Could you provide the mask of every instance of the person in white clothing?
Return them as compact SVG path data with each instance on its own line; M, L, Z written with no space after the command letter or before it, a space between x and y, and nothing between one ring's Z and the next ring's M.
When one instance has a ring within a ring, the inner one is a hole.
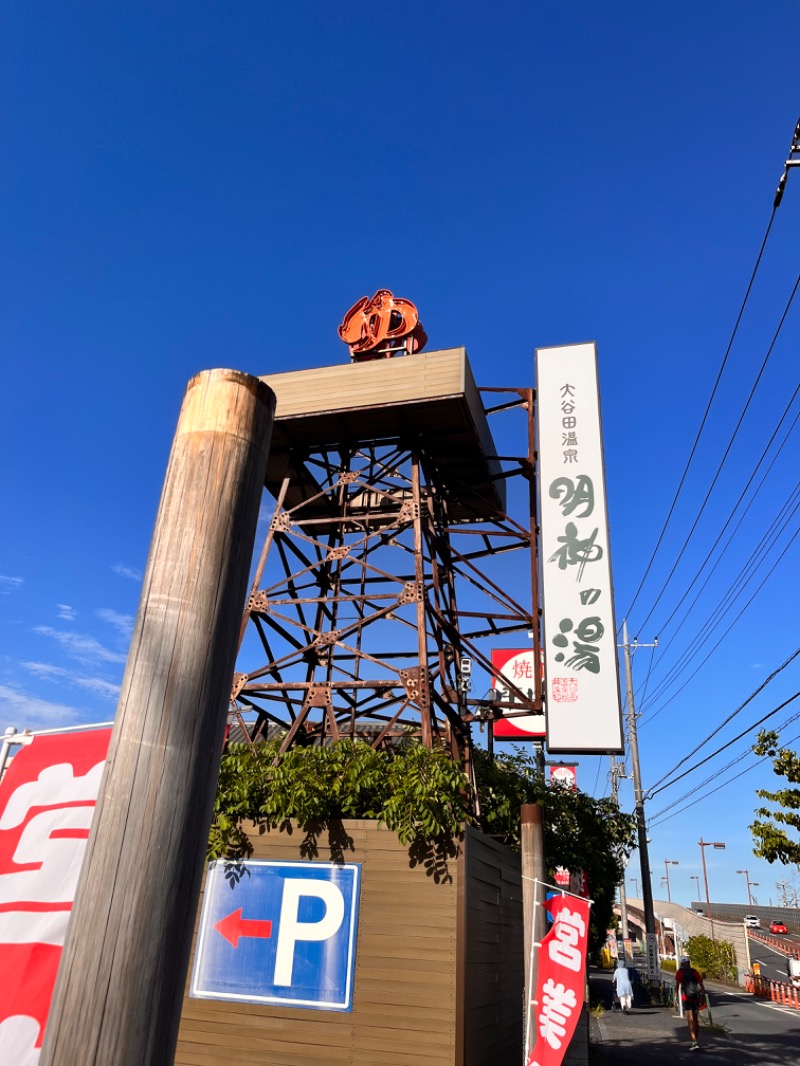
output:
M631 1013L633 990L628 970L623 960L618 960L617 967L613 975L613 984L620 1003L621 1008L624 1013Z

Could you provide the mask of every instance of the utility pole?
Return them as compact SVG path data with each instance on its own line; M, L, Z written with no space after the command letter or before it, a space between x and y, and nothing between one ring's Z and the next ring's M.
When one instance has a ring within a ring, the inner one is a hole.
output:
M629 931L627 907L627 896L625 880L625 872L623 868L622 879L619 886L621 928L623 941L629 940ZM612 799L616 806L619 807L618 792L618 786L619 778L624 776L624 763L618 763L613 755L610 757L611 763L611 781Z
M642 895L646 933L648 938L656 936L656 928L654 911L643 794L641 780L636 717L633 688L630 644L628 635L627 620L623 620L623 643L625 667L629 736L635 799L635 810L642 882ZM651 645L640 645L634 640L634 646L657 647L657 640Z

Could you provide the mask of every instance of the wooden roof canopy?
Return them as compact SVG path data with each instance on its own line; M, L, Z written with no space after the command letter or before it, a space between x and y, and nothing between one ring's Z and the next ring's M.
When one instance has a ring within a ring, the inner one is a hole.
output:
M291 485L284 504L290 509L321 491L305 461L305 457L320 450L334 451L366 443L396 440L409 448L416 448L436 466L436 487L447 495L451 519L462 521L483 521L505 511L505 484L481 398L474 381L465 348L461 347L265 376L261 377L275 392L277 403L266 480L267 489L276 497L287 474L291 476ZM331 500L320 497L320 514L326 514Z

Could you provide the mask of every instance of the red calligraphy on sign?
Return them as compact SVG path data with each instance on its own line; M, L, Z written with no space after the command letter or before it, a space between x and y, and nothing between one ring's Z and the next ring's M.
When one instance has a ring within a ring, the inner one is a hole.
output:
M556 677L552 679L551 692L552 698L554 702L575 702L578 698L578 678L566 678Z
M47 1017L68 922L83 859L111 733L105 730L36 737L16 754L0 784L0 1063L33 1066L38 1062Z
M588 901L568 896L560 896L542 903L553 917L553 924L538 949L538 975L535 997L529 1005L530 1017L526 1042L526 1066L560 1066L575 1030L583 1002L586 956L588 940L590 907Z

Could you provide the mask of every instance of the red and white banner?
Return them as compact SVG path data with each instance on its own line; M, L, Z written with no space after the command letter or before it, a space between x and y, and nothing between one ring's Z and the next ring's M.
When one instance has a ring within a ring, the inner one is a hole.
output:
M576 765L568 764L554 764L550 763L550 784L567 787L574 791L577 791L577 778Z
M590 905L588 901L570 896L559 896L543 902L553 919L553 923L538 949L538 972L535 996L530 1004L526 1038L526 1066L560 1066L575 1030L584 1000L585 970L589 928Z
M584 869L573 872L562 866L556 866L554 874L554 881L556 886L567 889L573 894L585 898L589 898L588 883L588 877Z
M111 735L110 728L66 734L38 736L17 752L0 784L0 1063L10 1066L33 1066L38 1062L53 989Z
M522 710L523 706L519 696L509 686L509 682L532 700L535 690L534 665L534 653L531 647L525 649L493 649L491 655L494 674L492 683L500 702L515 704ZM529 740L545 737L546 730L544 714L531 713L510 718L495 719L493 726L493 737L497 740ZM510 708L504 708L502 714L514 713Z

